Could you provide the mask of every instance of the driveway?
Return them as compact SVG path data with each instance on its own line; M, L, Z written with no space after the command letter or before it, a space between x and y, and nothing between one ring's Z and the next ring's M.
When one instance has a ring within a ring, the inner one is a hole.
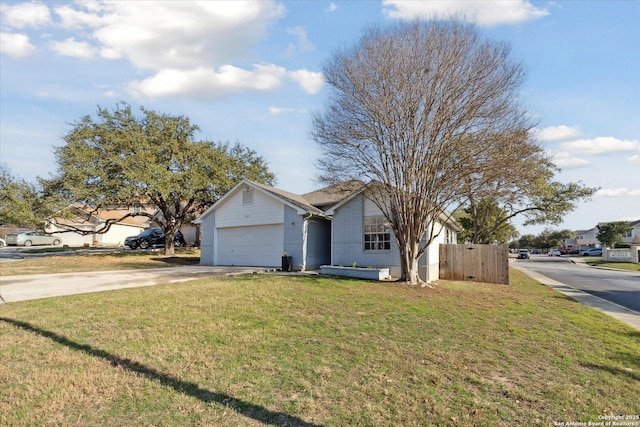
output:
M170 283L174 283L209 277L253 273L266 271L265 267L220 267L198 266L183 266L164 268L91 272L29 275L9 276L0 277L0 295L5 303L75 294L88 293Z

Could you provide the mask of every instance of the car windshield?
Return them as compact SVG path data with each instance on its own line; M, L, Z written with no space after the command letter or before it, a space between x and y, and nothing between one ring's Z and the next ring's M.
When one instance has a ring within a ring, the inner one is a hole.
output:
M154 228L146 230L139 235L141 236L147 236L156 232L162 231L158 228Z

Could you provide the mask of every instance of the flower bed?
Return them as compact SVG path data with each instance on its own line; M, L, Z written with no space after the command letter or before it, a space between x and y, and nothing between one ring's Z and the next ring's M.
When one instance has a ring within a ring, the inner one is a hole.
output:
M328 275L340 276L382 281L390 277L389 268L367 268L353 267L337 266L325 265L320 267L320 273Z

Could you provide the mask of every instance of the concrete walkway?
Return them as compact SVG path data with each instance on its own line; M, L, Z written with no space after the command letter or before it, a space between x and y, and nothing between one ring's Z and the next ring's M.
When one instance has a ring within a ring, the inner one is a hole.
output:
M640 313L617 304L574 288L570 286L547 277L539 273L535 272L523 267L512 265L512 267L519 269L532 278L540 283L564 294L587 306L594 308L629 325L635 329L640 330ZM582 265L587 266L583 262Z
M220 267L198 266L166 267L165 268L107 271L9 276L0 277L0 303L5 303L75 294L88 293L170 283L174 283L215 276L227 276L231 275L264 272L266 268L256 267Z

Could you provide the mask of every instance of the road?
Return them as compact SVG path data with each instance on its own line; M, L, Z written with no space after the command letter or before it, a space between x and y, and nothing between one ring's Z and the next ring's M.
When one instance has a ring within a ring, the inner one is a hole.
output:
M543 255L532 255L530 260L515 260L514 266L521 267L538 273L574 288L640 313L640 272L631 272L589 267L577 257L550 257Z

